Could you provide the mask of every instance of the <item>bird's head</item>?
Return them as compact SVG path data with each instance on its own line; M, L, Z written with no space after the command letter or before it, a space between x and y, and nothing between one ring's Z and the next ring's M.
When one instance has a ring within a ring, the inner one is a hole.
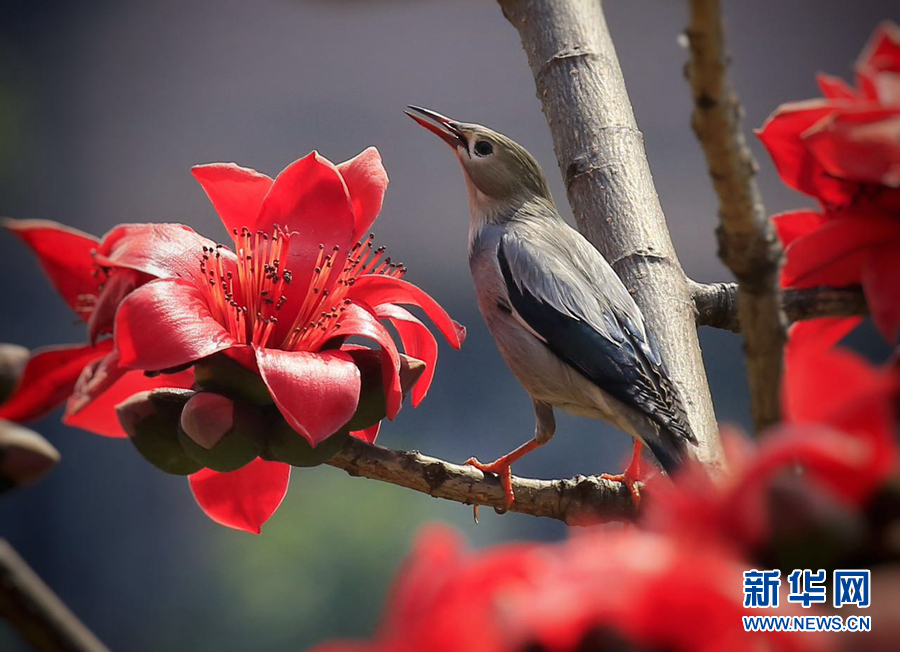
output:
M454 149L463 169L472 199L478 208L485 210L506 204L526 202L533 199L541 199L552 201L550 191L540 165L527 150L506 136L484 126L456 121L430 110L411 106L406 113L419 124L438 136Z

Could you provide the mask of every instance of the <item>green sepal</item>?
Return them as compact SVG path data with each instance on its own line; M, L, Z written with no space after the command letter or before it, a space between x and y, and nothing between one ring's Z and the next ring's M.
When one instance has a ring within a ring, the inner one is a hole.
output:
M268 430L265 450L262 455L265 459L284 462L296 467L310 467L317 466L326 462L339 451L350 436L348 428L344 428L327 438L314 447L300 434L293 429L283 418L277 418Z
M360 349L347 351L360 371L360 392L357 410L345 426L349 430L362 430L371 426L385 418L386 414L386 399L383 385L382 356L380 352L375 350Z
M266 406L274 403L273 398L259 375L224 353L219 353L198 361L194 366L195 384L200 388L227 396L244 400L254 405L261 406Z

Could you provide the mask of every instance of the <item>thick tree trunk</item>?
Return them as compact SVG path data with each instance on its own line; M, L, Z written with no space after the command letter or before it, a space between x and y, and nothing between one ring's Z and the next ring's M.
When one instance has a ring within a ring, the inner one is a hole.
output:
M498 0L506 17L519 32L554 141L556 154L579 229L611 263L643 311L648 327L655 335L669 373L685 400L688 417L700 443L697 458L714 469L723 466L721 445L700 349L689 286L672 244L645 153L642 134L637 127L622 74L599 0Z

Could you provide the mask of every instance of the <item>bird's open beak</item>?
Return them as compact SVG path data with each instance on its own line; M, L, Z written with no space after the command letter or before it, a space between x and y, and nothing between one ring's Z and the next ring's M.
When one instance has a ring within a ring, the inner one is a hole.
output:
M465 138L459 128L459 124L447 117L428 109L413 106L409 106L405 113L423 127L437 135L455 150L460 145L466 147L467 143ZM429 121L422 117L411 112L412 111L421 114L432 121Z

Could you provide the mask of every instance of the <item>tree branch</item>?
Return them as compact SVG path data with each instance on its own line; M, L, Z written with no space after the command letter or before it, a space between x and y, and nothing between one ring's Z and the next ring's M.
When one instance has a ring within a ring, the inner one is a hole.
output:
M720 258L738 279L737 311L744 338L751 407L757 433L780 419L780 387L786 322L781 307L778 273L781 256L781 246L764 208L755 177L757 165L746 144L741 128L742 110L727 76L728 58L725 50L723 21L720 0L691 0L688 35L691 57L686 69L694 97L693 127L703 148L715 190L719 198L720 225L717 230Z
M596 0L498 0L507 19L518 29L553 137L556 154L579 229L611 263L642 309L648 329L654 332L669 374L684 398L688 418L700 442L697 458L711 467L723 466L719 435L697 337L693 306L685 276L674 251L646 158L641 134L638 130L600 2Z
M821 317L834 317L864 315L869 312L862 289L858 286L840 287L819 286L810 288L784 290L781 294L782 308L790 322ZM695 305L698 326L709 326L737 332L741 332L741 324L738 312L738 285L733 283L700 284L692 281L690 284L692 297Z
M505 509L505 495L497 478L491 474L487 476L473 467L454 464L413 451L395 451L351 437L342 449L326 463L344 470L351 476L359 476L386 482L461 503L488 506L500 510ZM632 495L624 483L599 478L580 476L563 480L542 480L514 477L513 488L516 500L510 511L558 519L571 525L591 524L602 521L632 519L636 512Z
M0 615L6 618L35 649L41 652L109 652L108 648L77 618L4 539L0 539Z

